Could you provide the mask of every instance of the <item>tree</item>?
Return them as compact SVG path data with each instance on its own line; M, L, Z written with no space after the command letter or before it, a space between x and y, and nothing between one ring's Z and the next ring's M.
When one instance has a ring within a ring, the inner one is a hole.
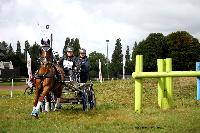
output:
M77 38L76 37L75 41L73 37L70 41L70 39L68 36L65 41L65 45L63 49L63 56L66 52L67 47L73 47L74 49L74 55L77 56L79 55L79 51L80 47L79 39Z
M11 42L10 45L8 47L8 55L10 56L14 56L14 51L12 47Z
M131 72L136 71L134 70L135 68L135 50L137 46L138 45L136 41L135 41L132 51L131 63L130 64L131 68L130 66L131 70Z
M68 36L65 41L65 44L63 50L63 55L64 55L68 46L70 46L70 38Z
M8 45L5 41L2 41L0 44L5 48L7 49Z
M105 55L101 54L102 53L98 53L95 51L91 53L90 53L88 58L90 62L90 77L93 78L98 77L99 71L99 59L100 59L102 66L101 65L102 71L102 75L103 77L107 77L106 68L106 59Z
M146 39L140 42L139 43L139 44L135 46L133 54L133 64L135 64L135 59L136 55L140 54L143 55L144 65L144 71L156 71L157 69L157 59L161 58L166 58L168 52L165 45L166 45L165 40L165 36L161 33L151 33Z
M6 42L4 41L2 42L0 42L0 54L1 60L0 61L4 61L6 58L7 50L7 46L8 46Z
M121 74L122 76L123 70L123 60L122 47L121 40L120 38L116 40L115 49L112 55L111 64L111 70L112 76L116 77L118 78Z
M29 52L30 45L27 39L25 42L25 51L28 52Z
M17 55L21 56L21 46L19 41L17 41L17 45L16 54Z
M195 70L195 62L199 61L200 59L200 45L199 41L187 32L185 31L176 31L178 32L174 32L166 36L166 46L168 49L168 57L172 58L173 66L173 70Z
M74 45L74 38L72 38L69 44L69 46L73 47Z
M73 45L74 51L74 55L77 56L79 55L79 51L80 47L79 40L80 39L76 38Z
M37 67L38 65L39 53L40 45L38 45L35 41L35 44L34 45L30 47L29 52L31 58L34 63L34 65L35 63Z
M129 47L127 44L127 48L125 58L125 73L126 75L130 75L132 72L132 67L131 69L132 65L131 67L130 53Z
M136 41L135 41L132 51L132 55L131 59L133 60L135 56L134 57L135 54L134 53L135 49L137 46L138 45Z
M25 65L26 67L25 63L26 65L25 59L22 53L21 52L21 46L19 41L17 41L17 46L15 59L13 63L13 65L20 68L20 75L23 76L24 75L25 67L26 69Z

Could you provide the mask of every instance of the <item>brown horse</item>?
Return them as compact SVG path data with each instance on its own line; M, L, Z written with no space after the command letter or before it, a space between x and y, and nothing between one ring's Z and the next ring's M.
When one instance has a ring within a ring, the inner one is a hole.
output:
M50 45L45 45L47 46L43 46L40 50L40 57L41 59L40 66L36 75L35 85L36 87L36 96L35 98L33 110L31 115L37 117L38 117L40 111L40 107L45 96L46 96L45 110L47 113L49 110L49 105L51 98L50 91L52 91L54 95L57 99L56 103L55 108L58 108L60 105L60 99L62 92L62 83L58 82L56 82L56 77L55 79L56 73L56 69L52 62L52 49L48 46Z

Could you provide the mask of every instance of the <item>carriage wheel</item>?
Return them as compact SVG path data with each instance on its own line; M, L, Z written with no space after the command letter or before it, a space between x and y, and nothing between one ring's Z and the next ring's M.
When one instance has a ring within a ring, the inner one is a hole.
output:
M55 108L56 101L55 97L53 93L49 94L51 95L50 106L50 110L54 110Z
M88 96L85 88L82 93L83 107L83 111L87 112L87 108L88 98Z
M89 99L90 109L96 108L96 100L95 93L93 89L91 89L89 93Z
M33 93L35 89L35 87L29 87L29 86L25 89L24 94L29 94L27 95L33 94Z

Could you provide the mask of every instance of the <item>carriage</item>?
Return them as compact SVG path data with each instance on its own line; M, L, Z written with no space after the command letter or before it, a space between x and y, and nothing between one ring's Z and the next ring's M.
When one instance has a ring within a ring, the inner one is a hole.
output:
M96 99L92 81L90 81L87 83L81 83L80 80L80 67L76 67L72 70L73 69L65 69L65 72L69 74L65 74L65 79L63 83L62 91L62 95L60 103L63 105L74 104L82 104L83 111L88 111L86 110L96 108ZM26 94L27 93L29 95L35 93L35 87L34 82L33 85L31 87L29 86L26 88L24 94ZM51 92L50 91L51 98L51 102L50 106L51 110L54 110L56 101L54 94ZM43 101L43 102L41 110L45 110L44 109L46 98Z
M64 60L64 72L61 73L65 73L64 80L60 80L59 76L58 68L59 68L58 64L54 63L52 57L52 49L53 48L49 47L50 42L49 38L46 43L42 38L41 42L42 46L39 52L40 56L40 66L35 77L35 95L36 95L33 108L31 115L37 118L38 118L41 107L42 105L42 109L47 112L49 111L49 105L54 112L57 109L61 108L61 105L68 104L82 104L83 108L83 111L87 111L89 107L92 109L96 107L96 100L95 93L93 89L93 84L91 81L88 83L81 83L80 81L80 77L81 67L79 64L74 67L72 67L72 62L70 62L66 60ZM60 77L61 75L63 78L63 74L60 73Z
M83 110L83 111L87 111L89 107L91 109L96 108L96 99L92 81L91 81L87 83L80 83L80 75L79 70L78 72L76 68L75 70L70 70L72 71L71 75L67 76L65 76L65 81L63 82L62 95L60 103L63 105L72 104L82 104ZM24 94L28 94L29 95L35 93L35 86L34 83L31 87L29 86L25 89ZM50 92L51 96L51 104L50 104L52 111L55 107L55 105L56 101L52 92ZM45 99L44 99L42 107L42 110L44 110Z
M62 105L71 104L82 104L83 111L88 111L86 110L96 108L96 100L95 93L93 88L93 84L90 80L88 83L81 83L80 80L80 75L81 67L77 66L78 67L74 67L74 69L72 69L64 68L65 74L65 79L63 83L62 95L60 103L62 103Z

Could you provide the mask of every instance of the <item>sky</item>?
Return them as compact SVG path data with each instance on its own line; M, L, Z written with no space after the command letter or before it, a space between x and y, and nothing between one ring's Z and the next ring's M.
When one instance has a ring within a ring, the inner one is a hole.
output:
M12 44L15 51L16 47L16 44L19 39L22 49L24 49L24 43L27 39L30 44L39 43L42 38L49 39L51 32L53 35L53 49L61 55L66 37L75 38L79 38L81 47L85 48L88 54L94 51L96 51L106 55L107 50L107 45L106 40L109 40L108 45L108 52L109 58L111 58L115 45L117 39L121 37L121 41L124 55L128 44L132 53L132 48L135 42L139 42L143 40L151 33L162 33L166 35L173 32L180 31L187 31L196 38L200 40L200 0L0 0L0 41L5 41ZM46 25L49 25L49 29L46 29Z

